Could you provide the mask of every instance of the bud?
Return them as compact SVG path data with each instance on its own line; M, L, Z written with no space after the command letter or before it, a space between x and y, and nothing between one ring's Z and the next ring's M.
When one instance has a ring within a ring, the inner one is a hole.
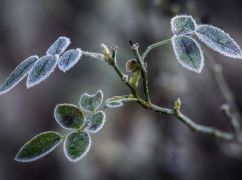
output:
M107 62L111 63L112 61L112 56L109 49L108 48L103 42L101 45L102 49L102 53L104 57L104 60Z
M130 59L132 60L128 60L126 64L126 71L129 72L133 72L137 70L139 66L136 59Z
M180 111L181 107L181 101L179 97L174 103L174 107L173 108L176 112L177 113Z
M122 79L124 82L128 82L129 79L127 75L123 75Z

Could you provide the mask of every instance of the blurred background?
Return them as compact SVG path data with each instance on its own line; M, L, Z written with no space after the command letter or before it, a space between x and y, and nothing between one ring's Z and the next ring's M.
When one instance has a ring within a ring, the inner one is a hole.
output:
M16 163L13 159L19 148L29 139L42 131L54 130L67 134L57 124L53 117L53 110L56 104L63 102L77 104L81 93L87 92L94 93L99 89L103 90L106 98L116 95L122 95L130 92L121 82L113 70L107 64L87 58L82 58L81 62L70 71L64 74L58 70L49 78L38 86L27 90L24 81L8 93L0 96L0 179L17 180L56 180L110 180L144 180L148 179L157 180L212 180L216 179L225 180L242 180L242 148L230 143L224 142L205 135L192 133L189 129L174 118L150 112L132 103L128 104L122 108L107 111L107 122L102 130L97 134L92 136L93 143L90 152L80 161L76 163L69 162L64 156L62 147L58 148L53 152L41 160L28 164ZM4 81L16 66L24 59L35 54L42 56L51 43L60 36L64 35L72 39L71 49L78 47L84 50L97 52L101 51L100 43L104 43L109 46L115 44L119 46L118 61L124 71L126 61L134 57L127 41L139 42L141 52L150 44L171 37L170 18L176 14L192 14L198 22L208 22L225 30L242 46L242 1L238 0L143 0L81 0L0 0L0 82ZM170 44L154 50L147 58L151 93L153 103L167 107L172 107L174 100L180 97L182 101L182 111L196 122L206 125L213 126L226 131L232 131L227 118L221 112L221 107L225 100L212 75L208 68L209 58L205 57L205 67L199 75L183 68L176 60ZM230 59L210 50L203 45L203 48L207 50L224 69L224 75L235 97L238 108L242 111L242 62Z

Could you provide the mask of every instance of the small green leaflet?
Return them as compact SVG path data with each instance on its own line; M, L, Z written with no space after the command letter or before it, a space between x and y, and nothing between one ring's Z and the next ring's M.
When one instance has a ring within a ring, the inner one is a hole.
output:
M137 71L132 72L131 76L129 80L129 82L133 87L137 87L138 86L141 75L141 70L139 69L135 70Z
M106 118L105 113L103 111L99 111L95 113L94 113L87 117L86 121L88 122L88 126L86 128L87 131L91 133L97 133L103 126L105 122Z
M78 63L78 62L82 55L82 53L81 49L77 48L78 49L72 49L65 52L60 58L58 64L59 69L64 72L65 72L69 70Z
M111 108L115 108L123 106L123 102L134 101L138 100L137 99L132 97L122 96L114 96L114 97L107 99L106 99L105 103L107 107Z
M49 56L55 55L55 54L59 55L63 53L70 44L71 43L69 38L62 36L63 37L59 37L48 49L46 53Z
M69 160L73 162L77 162L79 160L83 158L90 149L91 144L91 140L90 135L86 132L73 132L69 133L64 142L64 153L65 155L68 159Z
M15 158L16 161L23 162L31 162L39 159L43 157L52 151L62 142L62 138L60 134L56 132L50 131L48 131L40 134L34 137L22 147L18 153Z
M34 86L40 83L44 80L53 72L57 65L58 61L58 55L54 55L56 56L45 56L39 59L34 65L30 71L27 80L27 88L29 88Z
M196 26L197 26L195 21L192 16L182 15L178 15L180 16L176 16L171 19L171 26L173 34L177 35L182 34L186 34L194 32L195 28L196 30Z
M198 73L200 73L204 65L204 58L203 53L201 49L199 44L192 38L187 36L181 35L177 35L179 36L174 35L172 39L172 43L175 54L178 61L181 64L188 69L194 71Z
M70 104L58 104L55 108L54 112L54 116L56 120L60 126L66 129L76 129L80 128L84 121L84 117L82 112L77 106Z
M92 112L98 109L98 108L101 104L103 100L103 94L101 90L100 90L95 94L91 95L86 93L82 94L80 98L79 105L81 109L87 112Z
M0 95L5 93L7 92L16 86L28 73L34 64L38 59L38 56L35 55L28 58L18 65L14 70L9 76L5 82L1 85L0 90Z
M242 53L240 48L238 44L226 33L222 30L216 27L209 25L199 25L196 30L196 34L200 40L206 44L207 46L220 53L226 56L233 58L237 58L242 59Z

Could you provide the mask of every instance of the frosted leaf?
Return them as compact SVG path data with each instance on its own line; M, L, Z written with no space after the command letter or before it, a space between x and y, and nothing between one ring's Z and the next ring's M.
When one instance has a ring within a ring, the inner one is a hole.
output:
M111 108L115 108L123 106L123 102L119 101L105 101L107 107Z
M7 92L17 85L28 73L34 64L38 59L38 56L31 56L19 64L9 76L5 82L1 85L0 90L0 94L3 94Z
M183 15L179 15L177 16L176 16L172 18L170 24L171 22L171 27L173 34L180 35L178 34L183 34L192 33L196 28L196 23L192 16Z
M76 129L80 128L84 121L84 117L82 112L77 106L70 104L58 104L55 108L54 112L54 116L56 120L60 126L66 129Z
M40 134L34 137L21 148L15 158L16 161L23 162L31 162L39 159L50 153L52 151L62 142L62 138L60 134L56 132L50 131L48 131Z
M46 54L50 56L53 55L57 54L59 55L63 53L70 44L71 43L69 38L62 36L63 37L59 37L48 49L46 53Z
M200 25L197 27L196 34L200 40L206 44L207 46L220 53L226 56L233 58L237 58L242 59L242 55L241 50L239 46L229 35L222 30L216 27L209 25Z
M78 49L72 49L65 52L60 58L58 64L59 69L64 72L68 71L70 69L75 65L76 65L78 61L81 57L82 56L82 52L81 49L77 48Z
M106 99L105 103L107 107L111 108L115 108L123 106L123 103L126 102L131 101L135 101L136 99L136 98L121 96L114 96L114 97L107 99Z
M30 71L27 80L27 88L33 87L34 86L40 83L44 80L53 72L57 65L58 61L58 55L54 55L56 56L45 56L41 58L37 61L36 62Z
M97 93L92 95L85 93L80 97L79 105L81 109L88 112L92 112L96 110L101 104L103 100L103 94L101 90L100 89Z
M91 133L97 133L103 126L105 122L106 117L104 112L103 111L99 111L95 113L90 115L90 116L87 117L86 121L88 122L88 126L86 128L87 131Z
M177 35L179 36L174 35L172 39L172 43L175 54L178 61L181 64L188 69L194 71L198 73L200 73L204 65L204 58L203 53L201 49L199 43L198 45L197 41L187 36L181 35Z
M73 162L76 162L84 157L90 149L91 143L91 139L90 135L86 132L72 132L70 133L69 133L64 142L64 153L65 155L68 159L69 160Z
M123 106L123 102L124 98L123 96L114 96L114 97L107 99L106 99L105 103L107 107L111 108L115 108Z

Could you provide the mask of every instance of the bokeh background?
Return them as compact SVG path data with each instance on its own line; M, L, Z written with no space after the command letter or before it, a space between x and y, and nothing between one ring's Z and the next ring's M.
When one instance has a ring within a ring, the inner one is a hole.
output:
M53 110L56 104L63 102L77 104L81 93L87 92L94 93L99 89L103 90L106 98L115 95L122 95L130 92L121 82L113 70L107 64L92 59L84 58L72 70L64 74L58 70L39 86L26 90L25 80L8 93L0 96L0 180L46 180L50 179L67 180L121 180L125 179L140 180L212 180L216 179L225 180L242 180L242 148L233 144L227 143L202 134L195 134L174 118L147 111L132 103L128 104L122 108L107 111L107 122L102 130L92 137L93 143L90 151L87 156L77 163L71 163L64 157L62 146L41 160L28 164L16 163L13 159L19 148L29 139L42 131L54 130L67 134L57 124L53 117ZM125 62L133 57L128 41L132 40L139 43L142 52L149 44L171 37L169 20L174 14L192 14L198 22L202 21L208 22L225 30L242 46L242 1L236 0L120 0L0 0L0 82L4 81L15 67L28 56L36 54L42 57L50 44L60 36L64 35L71 38L72 43L70 47L97 52L101 51L100 44L105 42L109 47L113 44L119 45L118 61L124 71ZM153 51L148 57L149 77L153 103L163 106L172 107L173 101L180 97L182 101L182 110L195 121L202 124L213 126L224 130L231 131L230 124L221 112L220 108L225 102L224 98L213 77L207 65L210 60L206 58L205 67L199 75L183 68L176 60L170 43ZM242 61L230 59L210 50L203 46L224 69L224 75L234 95L239 108L242 112Z

